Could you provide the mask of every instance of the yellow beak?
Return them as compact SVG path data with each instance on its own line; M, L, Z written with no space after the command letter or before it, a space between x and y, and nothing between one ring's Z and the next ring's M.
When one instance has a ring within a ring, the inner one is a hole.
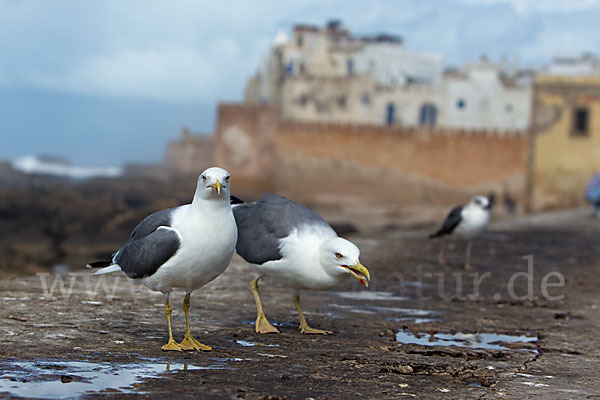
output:
M347 267L351 274L353 276L357 279L366 287L368 287L368 283L370 280L370 274L367 268L364 266L359 262L357 262L357 264L350 266Z
M208 186L211 187L219 196L221 191L222 186L219 180L217 179L215 183Z

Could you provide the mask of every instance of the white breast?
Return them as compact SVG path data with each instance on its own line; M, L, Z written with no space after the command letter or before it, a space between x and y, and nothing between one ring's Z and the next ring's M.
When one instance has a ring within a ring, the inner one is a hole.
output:
M301 229L300 231L295 230L287 237L280 240L280 250L283 256L281 260L269 261L261 265L249 265L257 276L267 277L279 284L297 290L328 290L339 284L342 279L333 276L324 271L319 260L319 251L321 243L325 240L336 236L333 231L313 231L309 229Z
M461 221L452 234L460 238L471 240L475 238L483 232L487 228L489 221L489 211L476 206L466 206L461 213Z
M166 292L173 288L184 288L189 292L205 285L223 273L229 264L232 257L237 239L237 230L233 214L229 206L223 206L199 209L191 205L186 205L178 209L174 214L171 226L181 235L181 246L177 253L158 269L156 273L142 281L147 286L151 289Z

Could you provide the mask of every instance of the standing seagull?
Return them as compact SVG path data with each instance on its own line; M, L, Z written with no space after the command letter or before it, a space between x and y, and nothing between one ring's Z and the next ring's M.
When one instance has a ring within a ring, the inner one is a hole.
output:
M486 196L476 195L470 201L467 205L462 205L454 207L447 217L442 226L437 232L428 236L431 238L443 237L442 244L438 258L440 265L446 267L447 263L445 256L446 242L448 236L468 240L466 251L465 264L465 269L469 270L472 269L470 262L473 240L477 237L487 228L490 217L490 209L492 205Z
M121 270L130 278L139 280L151 290L162 292L166 301L164 307L168 325L169 340L162 350L211 350L211 348L197 341L191 334L189 318L190 297L191 292L207 284L224 272L232 257L237 239L237 230L230 203L229 173L224 169L213 167L204 171L199 178L192 203L186 205L156 212L145 218L132 232L128 241L123 248L114 253L110 261L101 261L89 264L88 267L104 267L95 273L100 274ZM182 288L187 291L183 303L186 320L186 332L182 342L176 343L173 338L171 326L171 315L172 309L169 304L169 296L172 288Z
M251 283L251 288L257 307L257 317L255 327L256 333L280 333L268 320L263 311L259 296L259 280L264 277L271 277L275 282L292 289L292 297L300 319L300 331L305 334L332 334L333 332L313 328L309 326L304 317L300 304L299 294L301 290L328 290L339 284L348 276L353 276L367 287L370 279L369 271L359 261L359 249L351 242L338 236L332 228L318 214L284 197L273 194L265 194L259 201L252 203L244 203L234 198L233 211L238 228L237 252L248 264L256 277Z

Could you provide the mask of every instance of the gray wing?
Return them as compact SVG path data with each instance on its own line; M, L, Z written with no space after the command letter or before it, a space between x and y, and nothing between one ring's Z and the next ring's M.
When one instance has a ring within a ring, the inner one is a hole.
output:
M128 277L136 279L146 277L155 273L157 269L174 255L178 250L181 244L179 234L173 229L170 226L172 218L173 209L167 209L152 214L140 222L132 232L130 238L123 248L118 251L113 258L113 262L120 265L122 270L126 273Z
M435 233L429 236L430 238L434 238L446 235L451 234L454 230L459 224L462 219L461 213L462 215L463 205L454 207L448 215L441 228Z
M258 202L240 204L233 207L233 211L238 229L238 239L236 247L238 254L248 262L259 265L269 261L278 260L282 258L279 248L279 240L288 236L293 229L306 224L313 225L319 225L331 229L329 225L316 213L284 197L273 194L264 194Z

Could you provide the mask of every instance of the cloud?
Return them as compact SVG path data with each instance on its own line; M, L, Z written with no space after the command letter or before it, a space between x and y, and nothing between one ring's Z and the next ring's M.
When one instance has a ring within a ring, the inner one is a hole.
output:
M107 96L139 97L157 100L194 100L219 97L223 92L230 92L239 88L235 79L228 81L223 80L223 85L210 85L206 82L219 82L227 73L240 72L243 77L242 71L234 71L228 66L235 65L241 56L239 47L235 41L230 38L219 38L210 43L203 51L188 47L178 47L135 49L126 49L103 55L92 55L81 60L60 74L48 74L38 70L26 79L33 85L54 90L63 90ZM231 87L234 82L236 87Z
M546 0L542 1L538 0L459 0L463 3L473 5L487 6L497 4L505 4L509 6L518 14L524 16L531 15L537 13L560 13L584 10L596 7L600 2L600 0L579 0L575 1L563 0Z
M257 68L261 58L268 50L278 30L290 30L294 23L322 24L329 18L340 18L352 31L362 34L388 32L403 35L409 47L422 51L443 53L445 62L452 64L475 58L484 53L494 57L518 55L522 61L539 65L563 50L592 51L598 49L592 38L599 36L600 0L565 1L491 0L384 0L373 3L337 0L323 2L316 0L292 0L285 2L270 0L234 0L227 2L180 0L175 4L161 0L101 0L90 2L75 0L38 0L34 1L0 1L0 86L44 88L58 91L110 97L172 101L216 101L220 99L236 100L241 98L245 81Z
M95 2L58 1L56 9L41 1L23 5L18 2L11 7L1 2L0 15L0 77L4 77L4 84L16 87L30 87L104 96L185 101L215 99L220 96L240 98L244 81L258 62L257 42L266 50L265 38L258 35L254 27L251 35L244 31L249 27L243 24L243 14L230 13L226 7L210 12L208 3L180 1L177 7L167 7L169 3L161 1ZM23 26L36 27L25 31ZM47 20L42 20L38 15L45 15ZM1 38L13 37L10 41Z

